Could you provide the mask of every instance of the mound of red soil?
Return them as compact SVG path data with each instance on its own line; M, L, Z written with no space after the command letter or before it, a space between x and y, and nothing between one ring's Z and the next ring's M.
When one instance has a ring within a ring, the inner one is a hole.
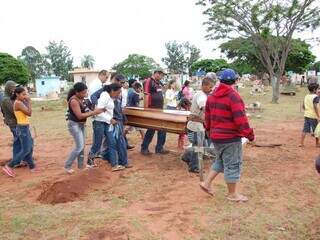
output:
M105 170L100 168L96 169L85 170L82 172L69 177L59 181L55 182L44 189L39 196L37 200L45 204L54 204L70 202L74 201L80 198L85 195L88 191L99 184L104 183L106 179L110 178Z

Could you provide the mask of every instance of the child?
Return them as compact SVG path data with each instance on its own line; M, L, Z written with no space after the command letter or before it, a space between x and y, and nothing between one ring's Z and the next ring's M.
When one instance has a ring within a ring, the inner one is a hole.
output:
M309 133L313 135L318 123L319 118L318 107L317 109L318 99L316 93L319 86L317 83L310 83L308 86L309 94L306 95L304 99L303 105L304 113L304 124L303 131L301 137L301 142L300 147L304 147L304 141L307 133L308 134ZM318 138L316 138L316 147L320 147Z
M186 111L190 111L191 105L191 101L190 101L186 98L182 98L179 103L177 107L180 110ZM187 135L184 133L180 134L179 133L178 142L178 149L182 151L184 148L185 143L186 141Z
M75 143L75 147L71 153L70 153L69 157L65 163L65 171L70 174L71 174L75 171L71 168L73 163L76 158L78 159L78 168L82 170L83 166L85 142L85 124L88 117L96 115L103 112L105 110L102 108L97 108L93 111L88 110L84 103L84 99L88 94L87 86L81 82L77 82L79 83L74 84L73 88L69 91L67 99L68 101L68 112L67 116L68 124L68 128L70 133L74 139Z
M135 82L132 86L132 91L128 92L128 97L127 106L130 107L139 107L140 100L142 100L144 99L140 97L140 93L142 92L142 86L139 82ZM144 132L143 130L139 128L134 128L139 132L142 139L144 138Z
M17 123L15 130L16 132L16 136L19 141L20 145L19 151L14 152L13 159L2 169L6 174L11 177L15 177L15 174L13 170L14 166L19 165L23 159L27 163L31 171L34 172L35 170L35 165L33 161L33 140L30 131L30 126L29 118L32 113L31 105L31 101L25 88L21 87L16 87L14 91L13 95L11 99L14 101L13 105L13 109L15 117L16 117Z

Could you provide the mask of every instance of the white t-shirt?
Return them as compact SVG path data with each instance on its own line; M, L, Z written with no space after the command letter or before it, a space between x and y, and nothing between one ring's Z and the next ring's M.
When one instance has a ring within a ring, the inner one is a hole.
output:
M205 112L205 107L207 99L207 95L202 91L199 91L193 96L191 108L190 110L191 114L204 118ZM196 132L201 131L205 131L205 129L203 125L203 123L197 122L189 121L187 125L187 128L192 131Z
M122 88L121 89L121 106L122 108L126 107L127 103L128 91L128 89Z
M165 94L165 97L167 101L167 106L173 107L177 107L176 94L174 90L172 89L168 89Z
M113 118L114 102L113 100L108 93L108 92L103 91L105 92L102 92L99 99L98 98L97 108L105 108L106 110L95 117L95 119L96 121L105 122L109 124L110 124L111 119Z

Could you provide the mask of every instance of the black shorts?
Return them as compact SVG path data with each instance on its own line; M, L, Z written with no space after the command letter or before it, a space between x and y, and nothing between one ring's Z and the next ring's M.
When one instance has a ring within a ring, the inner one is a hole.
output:
M317 126L318 122L318 120L316 119L305 117L303 131L303 133L309 133L313 134Z

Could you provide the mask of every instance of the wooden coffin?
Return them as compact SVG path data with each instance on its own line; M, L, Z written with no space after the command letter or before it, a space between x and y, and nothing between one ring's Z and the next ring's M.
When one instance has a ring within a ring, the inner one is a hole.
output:
M143 128L159 130L163 130L167 132L179 134L181 133L185 133L187 121L187 118L190 113L189 111L169 110L156 109L148 108L130 107L126 107L123 112L127 117L128 121L128 125Z

